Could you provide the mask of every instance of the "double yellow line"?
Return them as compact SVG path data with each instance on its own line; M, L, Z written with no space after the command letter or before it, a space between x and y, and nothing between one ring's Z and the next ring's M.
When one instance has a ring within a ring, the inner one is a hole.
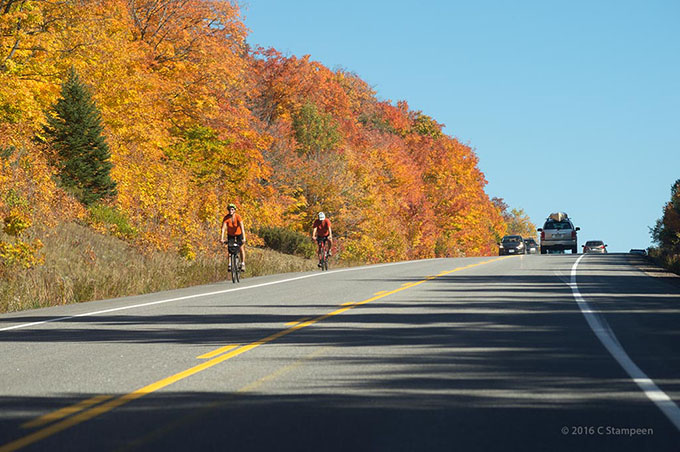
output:
M362 305L378 300L443 276L459 271L498 261L513 256L507 256L460 267L431 276L419 281L406 283L396 290L378 292L372 297L363 301L343 303L342 307L331 312L314 318L304 318L296 322L286 329L254 342L244 345L227 345L199 356L198 359L210 359L205 362L116 398L110 395L99 395L40 417L21 426L27 428L33 428L56 422L51 425L0 447L0 452L8 452L17 450L115 409L119 407L219 364L251 350L299 330Z

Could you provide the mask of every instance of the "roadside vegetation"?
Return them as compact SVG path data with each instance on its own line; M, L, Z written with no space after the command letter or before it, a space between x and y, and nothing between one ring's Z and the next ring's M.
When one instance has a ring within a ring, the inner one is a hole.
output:
M0 312L135 294L218 281L226 273L215 238L228 203L236 203L248 232L247 276L314 268L314 246L307 238L315 215L323 210L334 225L334 260L344 265L396 261L401 259L498 254L497 243L509 229L531 234L535 229L521 209L509 209L500 198L489 199L475 149L444 132L444 125L403 101L383 101L356 73L330 69L306 56L286 56L273 49L250 47L238 3L218 0L112 0L104 2L64 2L26 0L0 2Z
M116 237L101 234L88 227L72 223L58 225L44 234L44 264L30 268L16 269L0 278L0 312L7 312L168 290L201 284L217 283L226 281L227 263L223 247L217 242L212 253L203 253L190 261L175 253L155 251L144 254L135 247ZM312 260L284 254L268 249L249 247L246 276L250 277L268 274L316 270L316 266Z
M671 186L671 200L663 207L663 214L661 218L657 220L655 227L651 229L652 238L656 246L649 249L649 256L654 262L675 273L680 275L680 178Z

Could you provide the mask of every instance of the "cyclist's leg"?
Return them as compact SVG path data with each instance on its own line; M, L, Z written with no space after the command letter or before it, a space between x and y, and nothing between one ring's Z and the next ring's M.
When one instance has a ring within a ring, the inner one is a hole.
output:
M318 266L321 267L321 263L323 259L323 248L324 246L323 241L321 238L317 237L317 255L319 262Z
M243 234L242 234L237 237L238 242L240 246L239 248L240 260L241 269L245 270L245 245L243 242Z

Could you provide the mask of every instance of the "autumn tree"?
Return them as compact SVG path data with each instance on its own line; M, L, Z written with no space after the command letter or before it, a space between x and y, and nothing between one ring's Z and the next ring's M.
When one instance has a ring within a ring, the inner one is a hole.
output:
M103 198L114 196L116 192L116 184L110 177L111 165L109 148L102 133L101 115L89 91L73 68L62 85L61 96L53 107L53 112L47 115L47 124L43 129L50 143L57 153L59 157L55 163L61 185L74 194L84 205L89 205Z
M199 185L223 183L237 185L243 183L247 175L248 164L246 156L239 152L235 152L229 140L220 139L216 131L207 127L197 126L178 134L183 138L165 151L168 158L179 162L191 172L193 181Z
M493 198L492 202L498 210L507 226L507 234L512 235L520 235L524 237L536 237L536 226L531 221L529 217L525 212L524 209L511 208L506 204L502 198Z
M524 237L535 237L536 233L536 226L531 221L529 217L523 209L512 208L510 212L510 216L508 224L507 234L520 235Z
M433 138L438 138L442 136L441 130L442 126L435 121L430 117L426 115L421 112L416 112L410 116L412 116L413 126L413 130L417 133L423 136L427 136Z
M655 226L651 231L653 240L661 247L663 252L671 254L675 254L680 253L680 178L671 186L671 199L664 207L663 212L663 216L657 221Z
M60 158L56 168L48 166L32 137L41 132L46 109L55 104L46 129L54 134L68 127L56 108L67 104L53 78L72 66L91 90L92 118L102 118L90 122L94 145L77 162L96 160L116 182L115 208L130 221L136 244L164 249L207 250L213 245L214 224L226 203L236 201L248 215L253 229L275 226L308 232L312 215L319 209L330 213L342 255L351 260L388 261L414 257L495 254L493 247L509 226L483 190L486 182L473 149L442 133L443 125L421 112L411 110L405 101L382 101L365 81L347 71L330 69L308 57L285 56L273 49L250 49L246 43L247 32L237 2L218 0L111 0L92 2L41 0L0 0L0 150L15 146L18 163L31 158L26 175L8 164L0 167L0 212L5 218L13 209L24 218L39 217L50 206L62 213L66 197L74 213L84 207L53 185L52 178L80 197L95 190L78 185L66 170L69 159ZM3 186L12 186L36 211L17 211L17 205L2 200L9 195ZM59 155L67 148L65 135L46 135ZM19 187L15 178L31 178L31 182ZM82 177L86 168L78 166L74 173ZM13 219L9 228L15 230L22 225ZM102 193L113 189L104 179ZM110 167L106 145L116 166ZM106 128L106 142L101 136L101 125Z
M295 136L299 144L298 151L300 154L317 156L321 152L330 150L335 147L340 140L340 134L338 133L337 126L330 114L320 113L315 104L307 102L293 117L293 127L295 132Z

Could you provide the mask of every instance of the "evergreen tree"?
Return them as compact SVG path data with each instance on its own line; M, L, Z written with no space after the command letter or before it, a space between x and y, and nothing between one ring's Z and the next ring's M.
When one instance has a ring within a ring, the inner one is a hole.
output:
M109 148L102 133L101 115L87 87L80 79L75 70L71 69L66 80L62 85L61 97L53 107L53 113L47 115L47 123L44 130L50 142L57 152L59 157L58 161L54 162L58 169L58 175L62 186L71 192L85 205L90 205L99 200L116 194L116 184L110 177L111 164Z

